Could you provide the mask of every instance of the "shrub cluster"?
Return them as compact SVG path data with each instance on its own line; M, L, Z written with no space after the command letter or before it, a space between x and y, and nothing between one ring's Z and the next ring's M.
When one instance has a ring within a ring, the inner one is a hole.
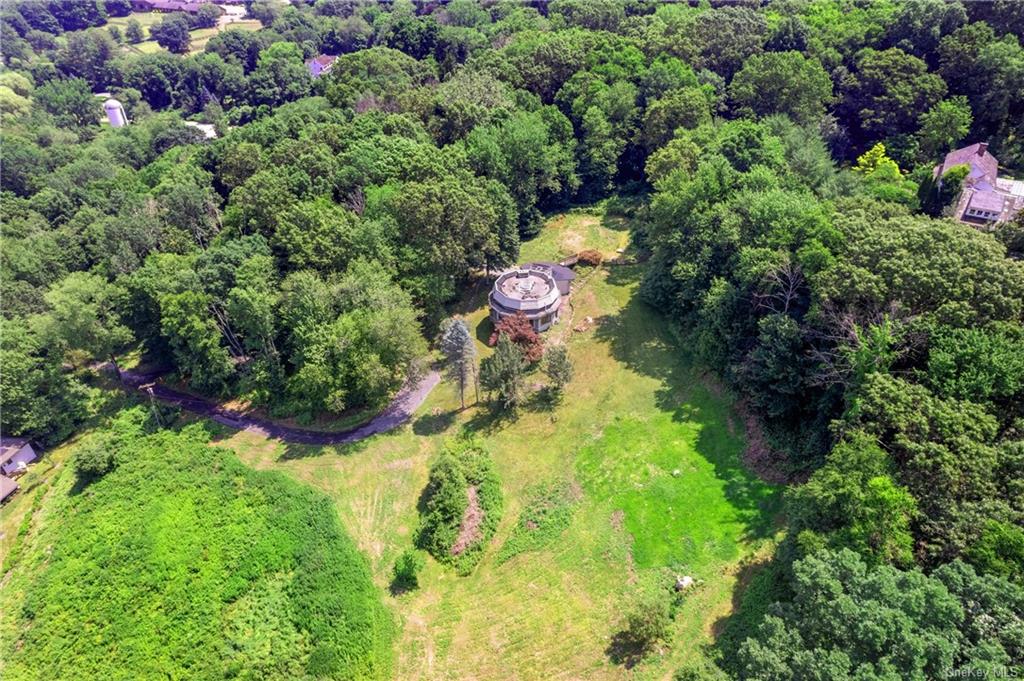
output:
M528 500L511 534L499 551L497 558L499 565L524 552L539 550L552 543L568 528L579 500L579 493L569 481L560 480L537 486L529 492Z
M51 521L20 561L14 577L28 581L17 624L20 635L4 643L5 679L52 678L103 679L122 677L128 669L138 678L273 678L376 679L390 676L394 623L384 607L365 560L340 525L329 499L277 474L253 471L226 451L207 446L208 434L196 425L178 433L163 431L121 445L117 467L92 482L87 493L73 492L54 501Z
M460 574L468 573L482 557L483 550L497 528L502 506L500 483L489 455L478 442L468 438L447 443L442 453L431 467L427 486L423 494L421 526L419 532L419 545L440 562L455 567ZM478 508L470 509L471 488Z

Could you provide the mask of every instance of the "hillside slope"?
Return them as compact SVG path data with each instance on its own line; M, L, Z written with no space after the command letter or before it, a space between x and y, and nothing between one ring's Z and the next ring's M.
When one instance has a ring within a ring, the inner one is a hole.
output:
M208 434L196 426L177 433L166 431L140 438L118 455L119 467L90 485L74 484L72 471L65 469L48 502L46 517L3 589L4 679L233 678L246 679L304 678L363 679L389 676L394 625L373 584L367 564L341 526L329 499L278 474L254 472L225 450L207 445Z

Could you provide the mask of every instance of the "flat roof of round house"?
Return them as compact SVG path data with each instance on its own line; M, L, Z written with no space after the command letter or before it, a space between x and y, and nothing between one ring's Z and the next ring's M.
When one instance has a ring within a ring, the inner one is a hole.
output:
M491 295L491 302L510 312L521 311L525 313L556 309L560 306L561 296L554 279L549 273L538 269L515 269L501 274L495 282Z
M520 266L520 269L538 269L549 272L556 281L571 281L575 279L576 275L574 271L568 267L552 262L540 261L527 263Z

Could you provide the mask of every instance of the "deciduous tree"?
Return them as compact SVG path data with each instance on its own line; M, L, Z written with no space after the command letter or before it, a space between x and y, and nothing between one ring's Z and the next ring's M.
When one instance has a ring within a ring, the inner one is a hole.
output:
M129 43L135 44L144 41L144 35L142 27L140 23L137 19L131 18L128 22L125 29L125 37Z
M159 22L150 26L150 37L161 46L173 53L184 54L189 51L191 38L189 33L190 27L188 20L183 13L174 13L166 16Z
M130 330L123 324L118 309L123 291L100 276L82 272L73 272L50 289L44 297L51 311L40 320L44 336L51 339L69 352L80 352L93 359L111 360L118 372L116 353L133 338Z
M495 346L502 337L508 337L522 352L525 360L532 363L540 360L544 353L543 342L533 327L531 322L521 313L504 317L495 324L495 328L489 339L489 344Z
M930 110L921 114L917 135L922 157L928 161L938 161L943 155L957 146L969 132L973 121L972 111L965 96L957 96L939 102Z
M819 122L832 100L832 81L820 63L812 57L805 57L797 51L769 53L751 56L736 75L729 87L730 98L741 115L764 116L773 113L784 113L800 124L815 124Z

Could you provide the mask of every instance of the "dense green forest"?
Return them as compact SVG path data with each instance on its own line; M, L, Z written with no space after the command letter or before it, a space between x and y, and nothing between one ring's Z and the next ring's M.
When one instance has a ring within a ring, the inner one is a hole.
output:
M983 140L1008 176L1024 177L1024 2L802 0L670 3L637 0L460 0L426 3L338 0L248 1L245 9L263 28L220 31L194 53L174 25L197 20L166 15L151 33L167 51L141 55L108 19L131 13L125 0L25 0L4 5L0 18L2 145L0 405L3 432L50 444L65 440L96 410L90 395L94 364L139 354L199 394L241 399L276 416L309 421L323 414L379 409L423 366L442 319L475 277L512 265L552 209L606 200L629 212L633 250L645 264L640 296L745 405L762 437L752 466L786 482L786 537L741 600L742 617L718 640L718 668L680 672L754 679L917 679L1024 667L1024 215L981 230L949 218L963 173L932 174L951 149ZM120 476L145 477L165 434L139 439L136 464L102 479L74 521L87 526ZM436 488L451 477L453 513L431 506L442 550L450 545L468 476L453 457L437 470ZM61 562L44 571L36 599L40 618L53 603ZM131 124L115 129L105 124L99 92L123 102ZM304 61L320 54L339 55L328 73L313 79ZM184 121L213 123L220 137L210 141ZM361 644L376 663L385 635ZM267 598L286 597L269 577Z

